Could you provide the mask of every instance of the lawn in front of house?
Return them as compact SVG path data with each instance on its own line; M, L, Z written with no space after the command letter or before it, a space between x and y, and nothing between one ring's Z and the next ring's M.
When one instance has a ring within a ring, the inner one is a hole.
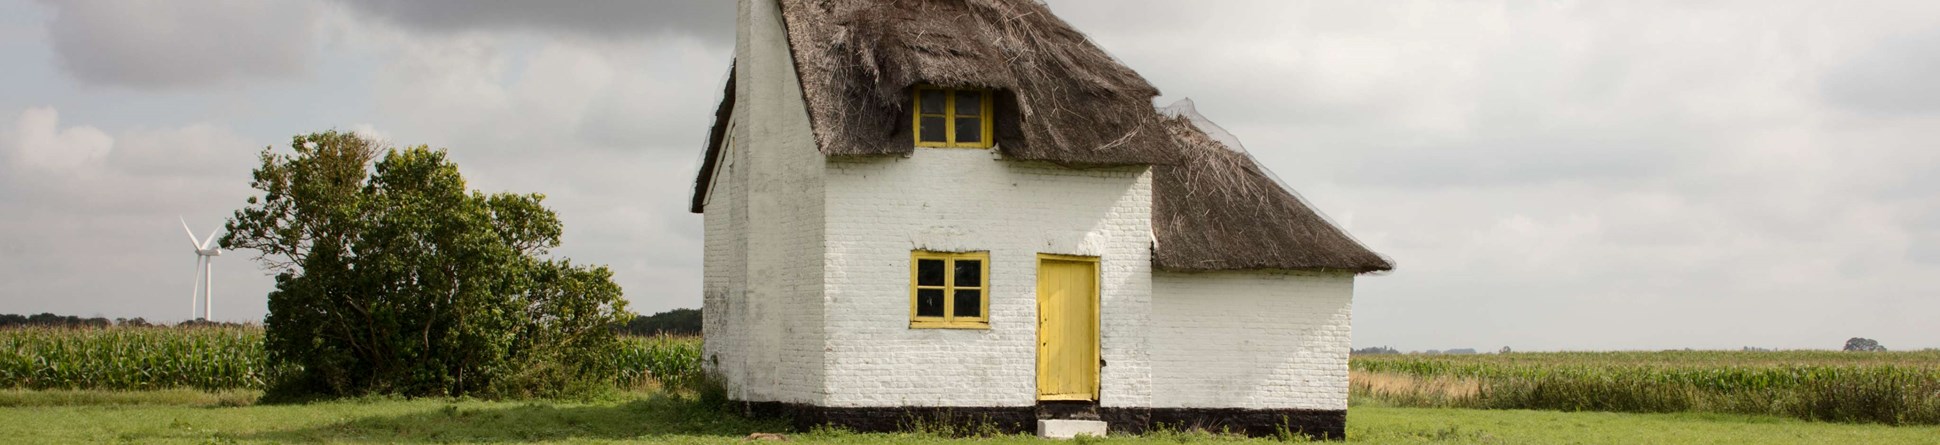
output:
M743 443L752 432L784 432L791 442L872 444L881 443L1043 443L1031 436L952 439L932 434L860 434L832 431L787 434L780 422L744 419L703 409L690 400L658 394L630 394L594 402L366 399L287 405L239 405L234 393L202 398L177 392L100 394L79 392L14 390L0 394L0 436L12 443L599 443L641 442L715 444ZM1873 443L1940 444L1940 427L1815 423L1773 417L1702 414L1635 414L1375 407L1350 408L1348 443L1633 444L1762 443L1766 444ZM1166 432L1137 436L1111 437L1101 442L1134 443L1269 442L1273 440L1191 433Z

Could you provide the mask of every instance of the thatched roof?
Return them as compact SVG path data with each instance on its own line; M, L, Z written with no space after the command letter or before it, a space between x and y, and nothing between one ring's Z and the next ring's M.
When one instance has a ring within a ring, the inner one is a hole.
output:
M1072 164L1161 164L1174 162L1176 150L1150 104L1159 91L1050 12L1047 6L1037 0L780 0L794 59L820 150L826 155L889 155L910 153L914 147L910 126L911 87L919 84L996 89L996 141L1006 157Z
M1243 151L1220 140L1234 140L1219 129L1210 134L1199 125L1212 125L1192 110L1189 101L1171 108L1180 114L1164 121L1169 132L1181 142L1185 161L1179 164L1154 166L1153 204L1154 266L1162 270L1189 271L1266 269L1333 270L1361 273L1392 270L1392 263L1358 243L1282 185Z
M704 158L694 186L690 207L691 213L702 213L704 204L709 192L708 188L720 157L720 151L725 148L723 143L735 103L736 76L734 67L731 63L723 97L715 112L714 122L711 128L704 152Z
M1392 264L1355 241L1283 186L1238 147L1236 140L1218 130L1216 138L1194 124L1212 125L1194 112L1166 118L1150 105L1158 91L1034 0L779 0L818 148L826 155L898 155L914 151L910 125L910 87L923 84L996 89L996 142L1007 158L1087 165L1154 164L1154 266L1161 270L1190 271L1263 269L1334 270L1360 273L1390 270ZM735 78L730 76L715 118L690 210L701 213L734 103Z

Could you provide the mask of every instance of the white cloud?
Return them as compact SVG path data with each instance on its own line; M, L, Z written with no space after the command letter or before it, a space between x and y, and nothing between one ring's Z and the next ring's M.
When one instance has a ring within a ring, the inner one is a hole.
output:
M197 123L178 128L138 129L126 132L122 138L122 144L112 161L120 173L140 175L218 176L237 173L237 167L247 167L258 147L226 128L207 123Z
M693 39L664 36L643 41L540 37L522 33L426 32L351 20L331 23L341 31L345 47L375 55L380 69L372 84L376 112L367 118L394 144L447 147L473 187L489 192L544 193L566 225L563 245L553 253L581 264L609 264L636 311L649 312L699 305L700 218L685 211L697 156L731 55L728 47Z
M17 172L58 173L72 172L102 162L113 148L114 139L98 129L88 126L71 126L64 128L59 127L59 114L54 108L29 108L19 114L14 124L8 153Z
M247 173L254 156L251 144L221 125L202 123L166 128L144 128L110 133L88 125L61 126L57 109L32 108L21 111L12 132L0 141L0 155L15 161L0 182L0 208L8 209L0 220L0 269L9 285L0 295L0 312L53 312L86 316L145 317L154 320L178 319L186 310L192 254L183 244L177 216L184 217L202 233L219 226L223 218L248 195ZM269 279L260 274L240 272L249 269L247 255L232 255L219 260L216 315L225 320L261 319Z

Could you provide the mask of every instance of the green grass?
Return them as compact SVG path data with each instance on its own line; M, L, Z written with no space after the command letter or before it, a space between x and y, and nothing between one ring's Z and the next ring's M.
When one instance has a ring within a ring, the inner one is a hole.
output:
M600 443L633 442L719 444L742 443L751 432L784 432L792 442L853 444L924 443L1002 444L1047 442L1023 435L958 440L923 434L861 434L833 431L786 433L784 425L773 421L749 420L704 409L688 399L643 393L597 402L497 402L493 401L371 398L292 405L222 406L218 404L171 404L184 400L178 392L134 392L78 398L73 392L14 392L15 406L0 407L0 436L12 443ZM1349 409L1348 443L1622 444L1649 443L1759 443L1770 444L1873 443L1940 444L1940 427L1818 423L1773 417L1687 413L1669 414L1576 413L1507 410L1402 408L1374 406ZM1172 432L1069 443L1171 444L1176 443L1271 443L1271 439L1251 439L1195 433Z
M5 389L0 391L0 407L79 406L112 405L151 405L205 407L222 406L233 407L254 405L263 395L261 391L251 390L238 390L204 391L181 389L138 391L74 390L37 390Z

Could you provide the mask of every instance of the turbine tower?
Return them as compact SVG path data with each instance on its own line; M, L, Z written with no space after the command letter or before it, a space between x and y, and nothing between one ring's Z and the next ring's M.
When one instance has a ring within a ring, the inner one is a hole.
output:
M212 231L208 237L199 241L192 232L183 218L182 225L197 256L197 261L194 280L197 282L192 286L191 311L191 319L195 318L195 311L198 298L202 303L202 310L201 319L207 321L211 319L212 294L213 279L212 268L212 258L221 255L221 249L212 245L218 229Z

